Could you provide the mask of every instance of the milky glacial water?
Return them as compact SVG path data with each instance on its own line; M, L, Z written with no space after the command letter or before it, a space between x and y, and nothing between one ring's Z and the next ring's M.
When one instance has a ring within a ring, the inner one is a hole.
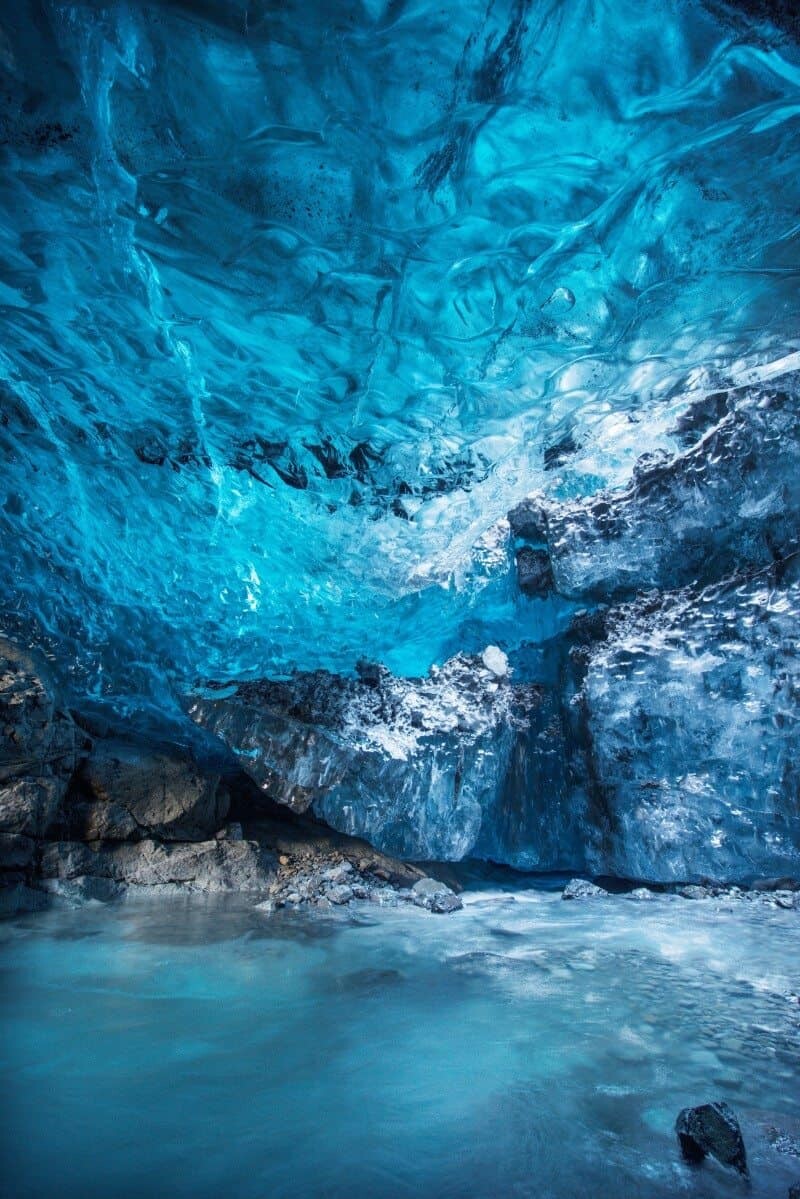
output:
M2 1194L18 1196L269 1199L532 1196L542 1198L745 1195L745 1184L715 1166L687 1167L679 1158L672 1125L681 1106L724 1097L740 1115L751 1163L753 1197L784 1197L800 1176L800 1042L800 1007L797 1002L800 925L796 913L717 901L692 903L672 897L567 904L554 891L470 892L464 911L446 919L414 910L268 918L238 901L152 901L29 915L2 926Z

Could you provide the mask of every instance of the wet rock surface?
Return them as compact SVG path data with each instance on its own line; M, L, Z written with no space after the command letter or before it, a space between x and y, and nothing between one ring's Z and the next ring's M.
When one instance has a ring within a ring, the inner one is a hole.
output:
M0 829L3 833L43 837L55 820L72 774L87 741L66 711L59 709L53 689L43 677L40 668L29 654L0 636Z
M715 1102L681 1110L677 1119L675 1127L683 1155L688 1161L699 1165L707 1156L712 1156L724 1166L731 1167L743 1175L748 1175L746 1151L738 1119L729 1105L723 1102Z
M70 827L84 840L106 839L127 840L139 834L156 836L166 840L201 840L216 831L227 816L229 797L218 776L206 772L186 752L167 746L161 747L110 739L97 741L75 776L74 790L78 799L71 807L68 816Z
M107 880L120 885L144 888L165 887L193 891L216 892L223 891L260 892L266 889L275 869L274 857L256 842L217 840L183 843L162 843L147 839L131 844L92 846L77 842L55 842L47 844L42 851L40 873L46 887L57 893L63 890L62 884L88 878Z
M605 897L609 894L606 890L590 881L581 879L573 879L567 884L562 893L562 900L581 900Z
M422 867L394 859L374 849L365 842L338 834L319 825L303 821L292 827L274 820L255 822L247 827L264 844L269 844L276 856L277 873L269 888L268 896L262 907L266 911L287 907L341 908L364 902L392 908L401 904L412 904L441 914L461 909L462 902L450 886L426 875Z

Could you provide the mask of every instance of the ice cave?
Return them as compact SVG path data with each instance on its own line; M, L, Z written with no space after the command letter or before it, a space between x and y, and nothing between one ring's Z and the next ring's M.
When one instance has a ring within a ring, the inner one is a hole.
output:
M0 0L0 1096L0 1196L4 1199L710 1199L800 1199L800 4L784 0Z

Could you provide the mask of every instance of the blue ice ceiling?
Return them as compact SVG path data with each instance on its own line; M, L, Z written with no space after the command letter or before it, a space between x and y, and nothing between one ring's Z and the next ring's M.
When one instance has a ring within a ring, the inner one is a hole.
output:
M166 705L195 678L279 674L295 666L350 671L359 657L382 661L399 674L419 673L458 650L544 642L564 625L577 602L521 597L494 526L529 491L563 500L626 484L642 453L675 449L675 423L700 393L773 375L798 352L800 189L800 55L784 30L718 3L598 0L425 3L16 3L0 9L0 305L0 533L3 555L0 595L7 622L36 626L81 693Z

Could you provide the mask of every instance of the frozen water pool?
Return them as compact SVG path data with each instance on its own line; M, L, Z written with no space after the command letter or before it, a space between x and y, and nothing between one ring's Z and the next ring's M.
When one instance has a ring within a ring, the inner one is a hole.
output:
M238 901L154 900L32 914L2 924L2 1146L4 1193L15 1197L78 1196L270 1199L531 1196L553 1199L733 1195L746 1185L714 1165L692 1168L681 1162L672 1126L679 1108L718 1097L727 1100L740 1116L752 1168L752 1197L785 1197L791 1182L800 1181L800 978L799 915L741 901L689 901L670 896L563 903L555 889L469 890L464 911L447 918L406 910L330 916L264 915Z

